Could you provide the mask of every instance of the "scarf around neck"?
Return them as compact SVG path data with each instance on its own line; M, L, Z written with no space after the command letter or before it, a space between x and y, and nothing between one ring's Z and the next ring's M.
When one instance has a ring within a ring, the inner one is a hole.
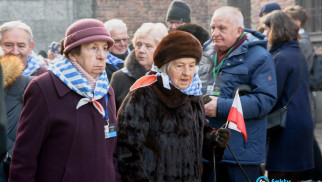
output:
M134 89L150 85L157 81L157 77L162 77L163 87L169 90L171 90L170 83L174 87L179 90L183 93L187 95L192 95L197 96L202 95L201 90L202 86L201 81L197 72L194 74L192 82L186 89L181 89L174 85L169 76L166 74L162 72L156 72L155 74L155 70L152 70L151 74L142 77L134 83L130 89L130 91L134 90Z
M105 113L103 108L101 104L97 101L106 95L109 89L109 82L105 71L103 71L97 80L96 85L94 91L92 91L91 87L88 81L84 77L84 76L79 73L67 58L63 57L56 60L50 65L48 69L52 72L64 83L72 90L78 94L84 97L77 103L76 109L77 109L84 105L88 103L93 103L94 107L98 110L100 114L104 117Z
M41 67L42 63L41 65L41 60L39 59L34 51L33 50L30 54L30 55L26 63L26 67L22 74L25 75L30 75L36 70Z

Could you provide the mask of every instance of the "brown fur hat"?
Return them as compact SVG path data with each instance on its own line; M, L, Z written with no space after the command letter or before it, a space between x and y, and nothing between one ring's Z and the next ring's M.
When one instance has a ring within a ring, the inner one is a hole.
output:
M200 61L202 57L202 47L198 39L197 39L191 34L186 32L180 31L177 30L170 33L162 39L160 43L158 45L154 53L154 64L159 68L161 68L161 66L166 64L176 59L187 57L191 57L196 59L196 61L197 65Z

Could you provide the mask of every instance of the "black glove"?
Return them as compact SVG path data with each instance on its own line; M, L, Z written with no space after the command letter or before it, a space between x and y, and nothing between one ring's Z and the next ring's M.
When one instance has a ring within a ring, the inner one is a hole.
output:
M231 134L229 129L225 128L219 128L216 132L214 136L215 140L215 146L221 148L225 148L228 143L230 139Z

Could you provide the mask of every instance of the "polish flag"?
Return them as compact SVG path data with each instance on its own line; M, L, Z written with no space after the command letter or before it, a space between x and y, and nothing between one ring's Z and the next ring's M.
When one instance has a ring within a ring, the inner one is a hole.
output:
M242 133L244 136L245 141L247 142L247 136L245 124L243 116L243 113L240 99L239 95L239 91L237 91L233 101L233 103L227 119L228 124L228 128L235 130Z

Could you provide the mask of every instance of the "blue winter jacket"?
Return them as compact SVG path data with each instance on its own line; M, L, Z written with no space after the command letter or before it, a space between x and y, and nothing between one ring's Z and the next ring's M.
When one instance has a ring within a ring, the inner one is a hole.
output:
M240 97L246 126L248 141L245 141L242 134L234 130L231 130L231 137L229 144L233 152L241 164L248 165L258 165L264 162L265 158L266 138L266 130L267 120L266 115L272 108L276 102L277 96L276 76L274 62L270 54L266 49L267 41L264 35L253 30L245 29L244 31L248 38L236 49L227 56L222 65L216 80L221 88L217 108L217 116L209 119L212 126L217 128L222 126L226 123L228 115L232 105L233 99L233 92L239 85L246 84L250 86L252 90L251 93ZM214 64L214 54L215 47L210 39L204 46L204 56L208 58L199 64L199 74L202 84L204 94L208 85L213 84L214 80L212 72ZM222 162L235 164L236 163L230 151L227 148Z

